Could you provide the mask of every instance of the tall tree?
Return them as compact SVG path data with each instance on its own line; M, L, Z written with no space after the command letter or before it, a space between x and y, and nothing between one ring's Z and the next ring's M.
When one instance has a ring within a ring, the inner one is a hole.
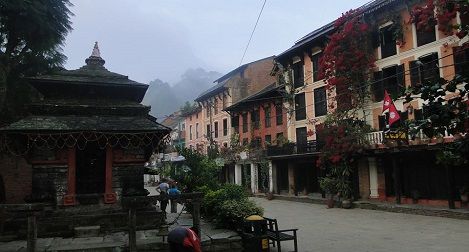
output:
M12 120L24 113L24 104L30 101L35 92L21 77L41 74L62 66L66 58L62 53L61 47L65 40L66 35L72 30L70 18L73 14L69 8L72 4L67 0L1 0L0 5L0 125Z

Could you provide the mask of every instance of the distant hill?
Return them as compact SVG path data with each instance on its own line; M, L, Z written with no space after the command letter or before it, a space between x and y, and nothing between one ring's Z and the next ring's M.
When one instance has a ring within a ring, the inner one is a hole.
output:
M180 80L172 85L161 80L157 79L149 83L150 86L143 100L143 104L150 105L151 107L151 114L156 117L157 117L160 122L168 115L176 111L187 101L192 101L201 93L205 90L214 85L213 81L222 76L222 74L214 71L207 71L201 68L189 69L182 75Z

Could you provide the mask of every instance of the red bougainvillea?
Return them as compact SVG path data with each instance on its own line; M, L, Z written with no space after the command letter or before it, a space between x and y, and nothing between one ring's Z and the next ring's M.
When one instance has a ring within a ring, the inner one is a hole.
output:
M437 24L436 21L434 11L435 6L434 5L434 1L432 0L427 0L427 4L424 6L416 6L411 10L409 23L414 23L416 26L417 30L424 31L432 31L433 27Z
M344 101L348 100L347 104L352 105L350 101L354 101L352 94L358 94L361 86L363 86L368 78L370 68L374 67L374 57L369 48L370 34L370 27L362 19L361 11L357 10L350 10L337 19L334 24L336 31L331 37L324 50L320 65L321 71L329 89L335 88L338 101ZM351 93L350 90L357 90ZM337 107L340 108L339 102Z
M461 14L461 18L467 15L467 11L469 6L469 2L465 0L427 0L426 6L415 6L410 13L410 18L409 23L415 23L417 29L424 31L432 31L435 25L438 24L438 29L448 35L453 35L455 30L458 29L460 30L454 34L461 38L467 35L467 27L463 27L453 24L453 20L456 18L458 10Z

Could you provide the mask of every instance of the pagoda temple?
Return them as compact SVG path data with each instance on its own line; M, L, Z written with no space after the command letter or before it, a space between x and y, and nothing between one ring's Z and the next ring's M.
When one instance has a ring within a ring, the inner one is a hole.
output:
M126 76L111 72L104 67L105 60L101 57L97 41L91 55L85 60L86 65L76 70L63 70L52 74L26 78L29 82L41 95L41 99L30 105L30 115L20 120L0 129L0 176L4 189L4 203L40 202L62 208L67 206L117 204L122 196L145 195L149 193L144 189L143 175L145 162L152 153L163 146L171 129L156 122L156 118L149 115L150 107L140 104L149 85L132 81Z

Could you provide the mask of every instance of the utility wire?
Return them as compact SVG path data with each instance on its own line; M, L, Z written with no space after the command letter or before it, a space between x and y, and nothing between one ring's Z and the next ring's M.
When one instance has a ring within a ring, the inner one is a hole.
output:
M242 57L240 61L239 65L240 67L242 63L246 54L248 48L252 39L252 38L257 26L262 13L267 0L264 0L262 7L257 18L256 22L252 31L250 37L246 46Z

